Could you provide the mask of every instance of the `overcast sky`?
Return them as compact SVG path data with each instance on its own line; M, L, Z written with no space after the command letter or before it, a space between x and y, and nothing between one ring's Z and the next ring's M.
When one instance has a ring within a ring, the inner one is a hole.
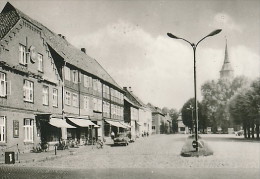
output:
M260 77L260 0L254 0L207 0L199 0L195 1L187 0L146 1L128 0L98 0L94 1L72 0L55 1L51 0L45 1L10 1L11 4L32 18L40 22L56 33L64 34L69 42L78 48L85 47L88 54L99 62L117 82L122 87L131 86L134 93L146 103L151 102L154 106L180 109L187 100L194 96L193 79L193 52L191 47L187 42L168 38L167 31L195 43L215 29L220 28L224 30L218 35L206 39L197 47L197 68L198 90L200 96L200 87L205 81L219 78L219 72L224 60L225 38L227 38L228 44L229 57L233 67L235 75L243 75L253 78ZM0 1L1 10L4 6L6 1Z

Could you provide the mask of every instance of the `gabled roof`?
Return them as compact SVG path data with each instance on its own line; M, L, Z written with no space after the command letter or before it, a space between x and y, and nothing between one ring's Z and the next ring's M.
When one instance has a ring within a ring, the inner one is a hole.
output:
M157 107L156 107L150 103L147 104L147 105L151 110L153 115L154 114L159 114L164 116L164 114L163 114L161 109Z
M127 88L124 87L123 90L124 88L126 99L131 101L129 102L132 103L136 106L140 108L141 107L143 106L139 103L138 99L137 101L136 99L132 92L128 91Z
M8 3L7 3L5 7L2 11L0 15L0 40L6 35L19 20L18 14L14 11L8 11L8 7L12 4Z
M46 41L66 62L70 64L99 78L112 85L122 91L122 89L115 81L97 61L81 51L72 45L65 39L57 34L53 32L46 27L40 23L34 20L19 10L14 7L8 2L2 11L0 17L1 22L0 25L0 41L5 36L20 19L24 19L28 21L36 26L41 30L42 34ZM2 22L4 22L3 24L2 26Z

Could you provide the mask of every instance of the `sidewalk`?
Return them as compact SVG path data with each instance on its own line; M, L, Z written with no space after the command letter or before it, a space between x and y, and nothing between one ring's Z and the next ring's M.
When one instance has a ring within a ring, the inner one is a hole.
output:
M63 156L74 155L74 154L90 150L92 149L92 146L90 145L88 146L80 146L77 148L71 148L63 150L56 150L56 156L54 150L50 150L46 152L36 153L19 153L17 157L17 152L15 152L15 163L26 163L43 161L52 160L59 158ZM4 155L0 155L0 165L3 164L5 164L5 155L3 154ZM18 156L18 160L17 158Z

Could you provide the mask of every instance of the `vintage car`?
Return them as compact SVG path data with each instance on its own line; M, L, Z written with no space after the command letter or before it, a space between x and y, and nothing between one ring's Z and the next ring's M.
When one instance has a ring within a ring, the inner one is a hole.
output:
M118 134L114 139L114 145L123 145L127 146L128 145L130 140L128 136L125 134Z
M235 134L236 136L240 136L244 135L244 130L238 130L240 131L236 131Z

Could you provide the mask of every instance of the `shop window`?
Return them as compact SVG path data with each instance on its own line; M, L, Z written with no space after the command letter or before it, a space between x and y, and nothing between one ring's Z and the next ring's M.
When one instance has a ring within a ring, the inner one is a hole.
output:
M32 119L24 119L24 142L33 142L34 134L33 136L34 132L33 133L34 120Z

